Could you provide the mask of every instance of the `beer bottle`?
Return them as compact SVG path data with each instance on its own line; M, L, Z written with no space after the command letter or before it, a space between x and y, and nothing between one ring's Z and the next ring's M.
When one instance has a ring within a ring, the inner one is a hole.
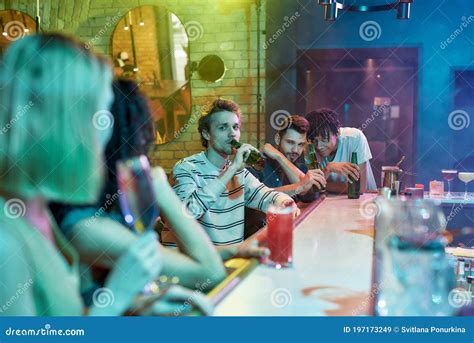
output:
M352 182L353 183L348 182L347 189L348 198L351 199L358 199L360 196L360 177L358 181L354 180L349 176L349 178ZM352 152L351 161L352 164L358 165L357 152Z
M261 154L255 150L251 150L250 153L245 162L247 165L253 167L255 170L260 171L263 169L264 165L264 160ZM237 140L232 140L230 144L236 149L239 149L242 145L241 143L236 141Z
M310 143L308 143L307 147L308 151L308 155L309 159L308 158L307 164L308 170L317 169L321 169L322 171L320 164L317 160L314 145ZM321 193L326 191L326 188L324 187L318 190L316 186L313 186L313 191L321 192Z

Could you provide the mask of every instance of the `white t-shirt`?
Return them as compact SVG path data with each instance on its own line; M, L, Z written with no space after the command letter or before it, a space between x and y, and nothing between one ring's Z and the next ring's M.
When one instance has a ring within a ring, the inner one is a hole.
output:
M367 190L376 190L377 188L370 163L372 156L367 139L360 129L348 127L340 127L340 134L338 137L338 143L336 153L332 162L351 162L352 152L357 152L358 165L366 162L367 180ZM341 182L347 182L345 177L331 172L329 179ZM327 156L321 160L321 165L324 169L329 162Z

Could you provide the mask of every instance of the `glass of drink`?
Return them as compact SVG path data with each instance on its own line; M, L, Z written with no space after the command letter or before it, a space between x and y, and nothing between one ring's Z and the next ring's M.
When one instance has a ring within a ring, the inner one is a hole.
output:
M376 304L376 311L377 315L398 316L424 316L453 315L450 298L450 291L454 285L454 274L448 257L445 253L445 246L447 242L444 235L446 224L446 219L441 208L433 202L420 199L393 199L384 201L378 200L379 215L376 219L378 224L376 234L376 278L379 289Z
M451 182L456 176L458 172L457 170L443 169L442 172L443 177L448 183L448 193L446 194L446 198L450 198L452 197L451 190Z
M464 199L467 200L469 199L468 192L468 183L474 180L474 172L460 172L458 175L459 179L463 182L465 183L465 188Z
M267 212L267 244L270 251L269 261L268 265L272 266L278 269L290 267L292 264L292 255L294 220L294 213L296 210L296 204L292 202L280 206L270 205Z
M150 165L147 157L143 155L139 156L117 162L117 176L119 188L119 196L120 206L126 222L137 234L142 234L147 230L152 230L159 215L159 210L156 201L152 180L150 173Z

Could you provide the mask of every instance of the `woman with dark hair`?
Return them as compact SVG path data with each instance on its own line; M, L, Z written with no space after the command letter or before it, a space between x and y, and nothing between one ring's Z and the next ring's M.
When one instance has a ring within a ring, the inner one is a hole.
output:
M68 206L51 204L62 230L79 252L83 262L105 268L110 268L121 253L137 240L137 236L127 227L119 204L116 162L121 160L146 154L150 145L154 140L154 128L147 104L136 83L130 80L118 80L113 83L114 101L111 107L114 125L112 136L105 149L107 181L101 196L99 203L88 206ZM162 215L166 216L170 227L178 238L181 252L173 249L162 248L160 244L156 242L157 249L161 249L163 254L163 265L162 274L172 277L178 277L181 285L202 290L211 288L225 277L225 271L221 258L200 225L189 216L183 215L183 206L168 182L166 174L161 167L152 168L153 186L157 204ZM175 287L166 294L171 301L174 296L184 301L189 295L183 288ZM195 298L201 307L206 306L201 299ZM173 308L168 304L167 311ZM176 306L182 305L176 302Z
M142 155L147 155L150 145L154 142L155 134L154 126L149 111L146 100L141 93L137 84L133 81L125 79L118 79L113 82L113 88L114 100L111 106L111 112L104 112L103 120L113 125L113 130L109 141L105 149L105 172L106 176L104 188L96 204L83 206L66 206L53 203L49 206L54 209L54 214L61 224L62 228L70 228L69 222L63 223L63 220L68 213L74 209L88 209L95 210L101 208L115 219L121 222L125 223L118 201L117 161L126 159ZM87 210L81 213L84 218L88 217ZM72 219L75 221L80 217L76 217Z
M107 170L107 181L100 204L104 204L112 195L117 193L118 188L116 170L116 164L118 160L130 158L136 156L147 155L150 145L155 141L155 131L146 100L140 92L137 84L130 80L120 79L113 82L114 99L111 110L114 120L114 129L110 140L105 151Z

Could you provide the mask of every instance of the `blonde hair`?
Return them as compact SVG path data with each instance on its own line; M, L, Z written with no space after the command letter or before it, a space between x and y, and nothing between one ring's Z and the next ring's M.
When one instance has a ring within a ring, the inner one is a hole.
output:
M103 182L103 162L96 131L93 126L93 116L98 110L107 110L101 107L101 98L111 85L111 71L106 62L86 49L84 45L60 34L39 34L26 37L11 44L7 50L3 60L3 68L0 79L0 191L26 198L40 196L50 200L72 203L89 203L96 200Z

